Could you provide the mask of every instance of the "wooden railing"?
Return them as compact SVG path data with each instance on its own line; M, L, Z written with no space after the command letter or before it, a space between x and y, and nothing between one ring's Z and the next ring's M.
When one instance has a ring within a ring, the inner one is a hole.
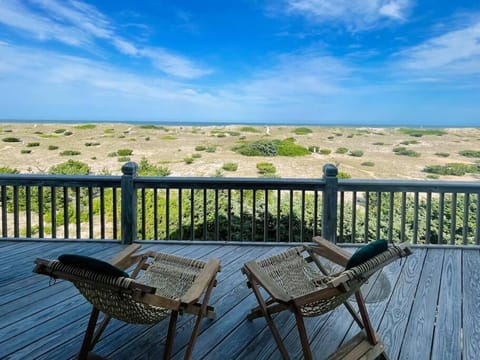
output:
M138 239L267 242L297 242L308 241L318 233L335 242L366 242L379 237L393 242L409 240L414 243L437 244L480 244L480 183L467 182L378 180L338 180L336 167L330 164L325 165L323 179L199 178L147 177L137 176L137 164L129 162L122 167L123 176L0 175L0 233L2 239L69 239L120 240L126 244Z

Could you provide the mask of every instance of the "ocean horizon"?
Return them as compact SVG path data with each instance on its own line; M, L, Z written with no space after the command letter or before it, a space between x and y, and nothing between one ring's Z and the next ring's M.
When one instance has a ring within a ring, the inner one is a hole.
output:
M480 124L459 123L454 126L448 125L435 125L429 124L423 125L419 122L411 123L374 123L351 123L329 122L318 123L312 122L284 121L270 121L266 122L258 121L233 122L223 121L197 121L141 120L108 120L62 119L0 119L0 123L12 123L27 124L31 123L58 124L77 124L98 123L105 124L114 123L137 125L179 126L300 126L331 127L354 128L364 127L375 128L400 128L404 127L413 128L475 128L480 126Z

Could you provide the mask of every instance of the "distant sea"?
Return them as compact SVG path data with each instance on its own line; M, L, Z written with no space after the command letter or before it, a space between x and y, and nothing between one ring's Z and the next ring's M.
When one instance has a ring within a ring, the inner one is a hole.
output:
M39 120L25 119L1 119L0 123L57 123L72 124L101 123L118 123L136 125L181 126L222 126L235 125L258 126L307 126L330 127L350 127L395 128L401 127L418 128L461 128L480 127L480 121L477 123L463 123L435 125L429 124L424 125L420 122L399 124L395 123L343 123L325 122L319 123L290 121L280 122L272 121L264 122L256 121L234 122L208 121L165 121L143 120L70 120L66 119L62 120L38 119Z

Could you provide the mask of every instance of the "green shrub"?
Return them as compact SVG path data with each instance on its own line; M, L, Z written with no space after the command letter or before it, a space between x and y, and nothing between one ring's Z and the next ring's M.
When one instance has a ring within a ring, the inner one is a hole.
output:
M57 135L49 134L40 134L40 137L43 138L58 138L58 136Z
M349 155L355 157L362 157L364 154L365 153L361 150L354 150L350 151Z
M216 151L216 147L214 146L209 146L204 150L208 153L215 153Z
M420 157L420 153L417 152L413 150L405 148L406 147L397 147L393 149L393 152L397 155L407 156L412 157Z
M124 148L126 149L121 149L117 150L117 155L120 156L129 156L133 154L133 150L132 149Z
M332 140L336 137L333 136L328 136L327 139Z
M424 172L434 174L443 175L462 176L468 173L480 173L480 164L473 165L461 163L450 163L443 166L441 165L436 165L426 166L423 170Z
M80 151L72 150L66 150L60 153L61 156L76 156L81 154L81 152Z
M275 174L276 170L276 167L271 163L266 162L256 163L256 168L257 168L259 173L262 174Z
M250 142L244 143L240 145L233 148L234 151L243 155L248 156L265 156L270 157L279 155L280 156L301 156L305 155L310 154L309 150L299 145L295 144L293 139L287 139L283 140L261 140Z
M436 156L443 157L445 158L450 156L450 154L445 152L439 152L435 153Z
M75 129L86 130L91 129L95 129L96 127L96 125L94 124L80 124L82 125L78 125L74 126Z
M312 130L310 128L304 127L295 128L293 132L297 135L306 135L312 133Z
M240 136L240 132L236 131L227 131L228 134L233 137L234 136Z
M400 144L405 145L419 144L419 141L415 140L406 140L401 142L400 143Z
M459 152L460 155L471 158L480 158L480 151L472 150L463 150Z
M36 147L40 146L40 143L38 142L31 142L26 145L28 147Z
M57 150L59 147L55 145L49 145L48 148L48 150Z
M193 155L192 153L192 158L195 159L201 158L203 156L199 153L194 153Z
M374 162L370 161L367 161L360 164L363 165L361 166L372 167L375 165Z
M89 142L85 143L85 146L89 147L94 146L98 146L101 144L98 142Z
M111 152L107 154L107 157L114 157L118 156L117 152Z
M88 175L90 172L90 167L86 164L82 162L70 159L68 161L51 167L48 171L50 174L69 175Z
M238 165L237 163L227 162L229 163L224 163L222 167L223 170L232 172L237 171L238 167Z
M436 174L430 174L426 176L427 179L431 179L436 180L440 178L440 176Z
M144 158L140 161L138 169L138 175L143 176L168 176L172 173L168 167L158 166L151 164Z
M117 161L120 162L127 162L131 160L132 159L128 156L121 156L117 158Z
M216 137L221 138L227 137L226 136L226 134L224 133L220 133L216 134Z
M74 133L70 131L66 131L65 133L64 131L64 135L66 136L70 136Z
M319 148L316 146L309 146L308 149L311 153L315 153L318 152Z
M374 143L373 144L373 145L380 146L385 145L385 143L383 142L376 142Z
M417 129L405 128L401 128L400 131L401 132L410 136L417 137L421 137L425 135L432 135L441 136L446 134L446 131L439 129Z
M67 130L65 129L62 128L54 130L54 133L59 134L61 134L65 132Z
M5 137L7 138L3 138L2 141L10 143L16 142L20 142L22 141L18 138L14 137Z
M206 150L206 147L202 145L198 145L195 147L195 151L202 151Z
M340 179L350 179L351 177L351 175L345 172L341 171L339 171L338 174L337 178Z
M0 167L0 173L3 174L17 174L20 172L17 169L13 168L11 168L7 166L8 167Z
M320 149L319 153L323 155L327 155L331 154L332 151L329 149Z
M104 132L106 134L113 134L115 131L115 129L111 128L107 128L109 129L105 129Z
M160 139L169 141L173 140L175 140L178 138L172 135L166 135L164 136Z
M160 128L159 126L151 124L148 124L144 125L138 126L143 129L155 130L159 130Z
M335 152L339 154L346 154L348 152L348 148L344 147L341 147L337 148Z
M185 163L186 164L188 165L193 163L194 159L191 157L185 157L183 160Z
M32 151L33 150L27 149L22 149L21 152L21 154L30 154Z
M259 133L260 131L260 130L254 127L250 126L245 126L241 128L240 131L243 132Z

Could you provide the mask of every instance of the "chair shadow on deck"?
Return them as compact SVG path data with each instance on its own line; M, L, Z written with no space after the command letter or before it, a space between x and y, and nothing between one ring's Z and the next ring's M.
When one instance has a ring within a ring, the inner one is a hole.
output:
M196 320L184 358L190 359L195 342L200 330L200 325L203 318L215 319L216 315L213 308L207 304L213 288L216 284L216 275L220 270L220 260L212 259L206 262L153 251L136 254L141 245L135 244L129 246L109 263L95 259L73 255L64 255L55 260L36 259L34 272L72 282L93 307L80 351L78 355L78 359L100 358L92 352L111 318L134 324L154 324L170 316L167 338L164 353L164 360L171 357L178 314L188 313L196 316ZM135 265L131 277L123 271ZM102 321L97 325L100 312L105 315Z
M314 246L299 246L262 260L246 262L242 270L247 278L247 286L251 288L259 305L251 310L247 318L251 320L261 317L265 318L284 360L291 358L271 315L286 310L294 313L304 358L308 360L313 358L303 318L318 316L328 312L343 304L360 328L360 332L331 355L328 359L372 359L379 358L388 359L382 341L375 332L369 317L360 287L377 271L399 258L409 256L413 251L405 244L388 246L386 241L380 240L364 246L353 255L320 237L314 237ZM328 272L321 257L342 266L342 271L334 273ZM347 300L354 294L360 315ZM264 298L262 288L268 295Z

